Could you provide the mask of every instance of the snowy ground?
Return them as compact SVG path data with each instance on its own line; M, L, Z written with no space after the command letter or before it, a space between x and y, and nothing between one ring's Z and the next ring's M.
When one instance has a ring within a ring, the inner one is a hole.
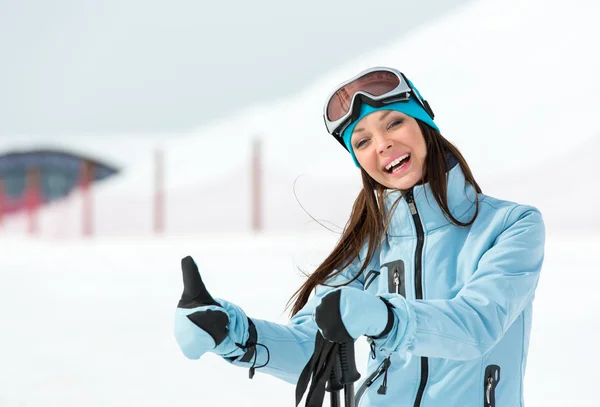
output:
M284 304L301 280L295 266L312 269L332 246L336 236L271 236L267 237L225 236L215 238L74 241L57 243L14 239L1 239L0 277L0 407L159 406L294 406L294 386L262 374L249 381L247 370L231 366L211 354L198 361L188 361L181 354L172 335L172 314L181 291L180 258L188 254L195 256L207 285L215 297L224 297L241 305L251 316L285 322ZM572 406L597 406L596 373L600 358L597 346L600 341L600 307L598 303L600 236L574 238L548 235L546 262L535 302L534 323L525 391L527 407ZM366 356L366 347L361 340L359 354ZM364 358L360 358L359 368L364 369Z

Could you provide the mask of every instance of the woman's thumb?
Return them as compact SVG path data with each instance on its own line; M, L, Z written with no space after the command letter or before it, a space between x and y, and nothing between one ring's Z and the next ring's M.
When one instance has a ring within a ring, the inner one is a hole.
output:
M184 287L182 295L177 308L184 308L189 309L201 306L214 305L220 307L220 304L216 302L207 290L201 278L198 268L196 264L191 256L186 256L181 261L181 265L183 277L183 283Z

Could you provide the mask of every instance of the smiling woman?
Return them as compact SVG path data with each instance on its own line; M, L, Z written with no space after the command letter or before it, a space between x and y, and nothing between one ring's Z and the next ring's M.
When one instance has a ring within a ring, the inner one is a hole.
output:
M483 194L461 152L440 134L430 105L402 72L392 68L373 67L340 84L326 100L323 113L327 129L350 154L361 172L363 185L341 239L330 255L296 292L292 320L298 323L312 313L315 327L329 341L350 341L365 335L372 344L372 354L368 364L370 373L356 393L356 405L428 405L465 406L522 405L523 375L531 326L532 303L544 257L545 227L540 213L536 208L490 197ZM377 271L379 284L366 280L365 275ZM309 301L313 290L317 295Z
M393 68L373 67L338 85L326 100L323 112L327 130L350 154L364 181L340 240L326 258L291 297L292 317L286 325L248 317L241 308L224 300L178 307L175 335L185 355L194 359L206 352L216 353L235 365L249 367L252 375L256 369L298 385L295 399L297 406L312 376L312 384L307 396L307 406L321 406L326 381L336 374L330 353L334 342L344 346L364 335L371 345L367 376L355 393L356 406L523 406L523 386L532 318L532 305L544 258L545 244L545 225L538 208L483 195L460 151L440 134L431 107L403 73ZM215 318L228 322L215 330ZM187 281L199 281L196 269L191 277Z

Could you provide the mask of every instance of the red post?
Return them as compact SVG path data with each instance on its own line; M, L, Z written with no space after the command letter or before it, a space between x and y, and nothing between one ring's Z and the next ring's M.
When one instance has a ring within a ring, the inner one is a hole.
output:
M91 236L93 233L93 203L90 185L93 181L94 177L94 163L88 160L84 160L81 165L80 184L82 195L82 232L83 236Z
M4 212L5 206L4 184L4 183L2 178L0 178L0 226L2 225Z
M164 232L164 217L165 213L164 202L164 155L162 149L156 149L154 157L155 170L154 183L154 231L156 234L160 234Z
M38 209L40 205L41 199L40 171L39 167L32 167L27 169L26 180L26 188L25 192L26 196L26 206L28 217L28 230L29 234L33 235L37 233L39 229L38 218Z
M252 147L252 171L251 169L252 177L252 183L251 181L252 189L252 228L253 232L258 232L262 230L262 204L261 197L262 193L261 174L261 139L257 137L253 140Z

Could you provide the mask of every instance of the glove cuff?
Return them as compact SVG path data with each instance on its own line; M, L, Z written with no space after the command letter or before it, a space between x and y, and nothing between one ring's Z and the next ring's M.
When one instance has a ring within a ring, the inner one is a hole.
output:
M380 339L384 337L390 333L393 328L395 320L395 318L394 314L392 310L394 307L389 301L384 298L381 297L377 297L382 300L386 306L387 310L388 318L386 326L382 332L379 335L375 336L371 336L370 338L375 340Z
M257 342L258 336L256 327L253 321L249 318L247 318L248 324L248 331L249 337L245 344L235 343L239 348L246 351L243 355L237 357L227 358L230 362L236 361L248 363L252 360L252 364L249 370L249 378L251 379L254 377L256 369L267 366L270 360L270 353L268 348L264 345ZM267 360L262 366L256 366L257 360L257 353L256 346L263 346L267 353Z
M252 359L256 351L257 337L257 333L256 326L250 318L247 318L248 322L248 331L249 337L245 344L235 343L238 347L246 351L239 359L239 361L244 362L250 362Z

